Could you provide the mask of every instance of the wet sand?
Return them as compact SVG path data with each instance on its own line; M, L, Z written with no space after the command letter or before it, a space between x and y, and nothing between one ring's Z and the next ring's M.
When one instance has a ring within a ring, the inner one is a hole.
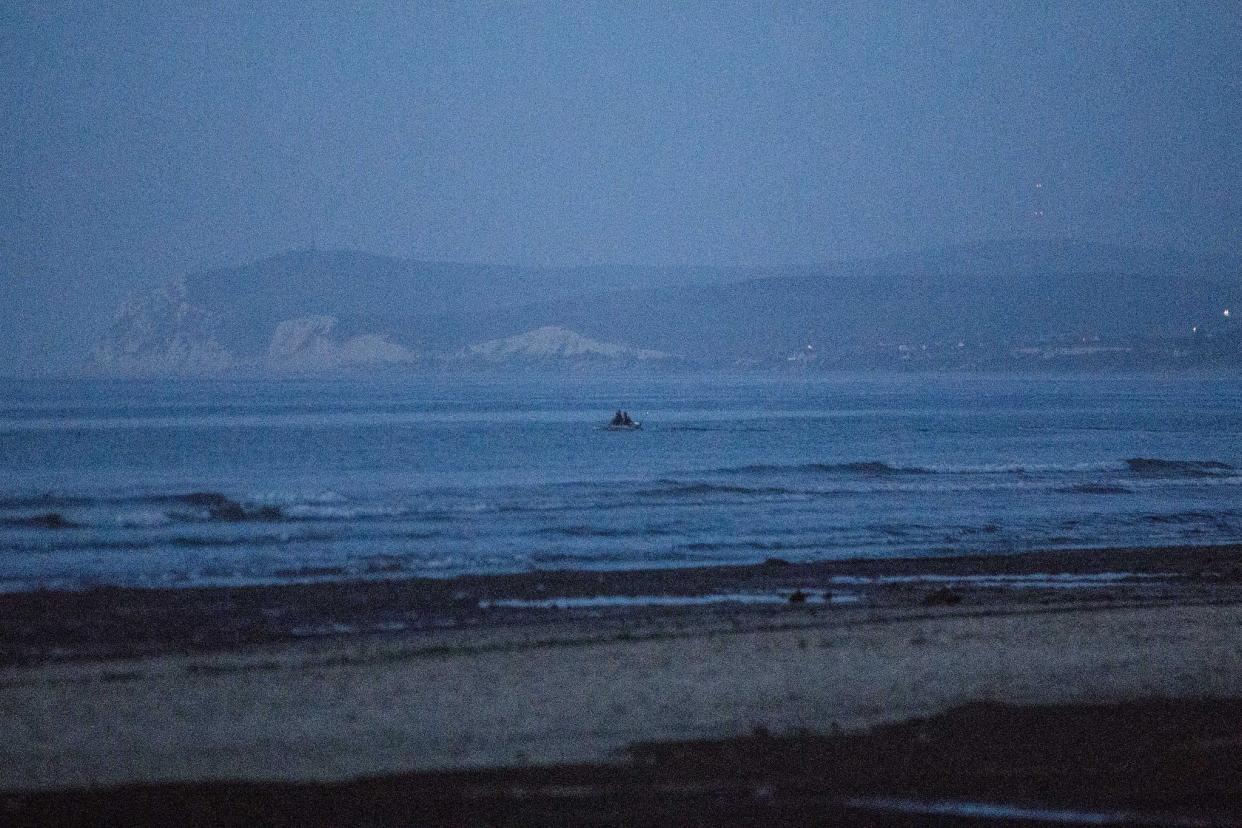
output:
M0 595L0 668L70 660L231 651L317 639L409 637L452 630L483 636L498 629L580 621L604 632L615 625L626 628L652 617L662 624L687 616L694 621L773 615L788 618L788 609L814 609L827 598L833 608L874 610L905 609L960 601L963 608L1023 603L1054 605L1081 602L1173 602L1230 600L1242 594L1242 546L1228 546L1054 551L1006 555L851 560L795 565L777 558L760 565L626 571L557 570L438 579L418 578L223 588L155 589L102 588L83 592L42 591ZM572 607L573 599L636 597L686 599L738 594L762 597L766 602L695 607L689 600L656 606ZM809 607L788 606L788 598L801 591ZM538 606L512 607L512 602L554 604L541 613Z
M983 701L1022 705L1123 703L1144 699L1242 698L1242 548L1218 547L798 565L774 561L762 566L627 573L544 573L459 579L186 591L109 590L0 597L5 667L0 673L0 789L35 822L83 798L69 789L140 783L236 780L346 784L348 779L395 776L416 787L445 770L508 768L504 773L551 773L549 766L594 767L595 780L612 778L634 744L850 732ZM566 603L566 597L776 595L772 603ZM1242 744L1238 707L1224 705L1214 720L1223 731L1209 738L1231 750ZM1003 776L1041 743L1015 734ZM213 787L176 788L203 803ZM446 814L464 805L444 790ZM165 787L141 795L176 799ZM49 799L27 799L35 791L59 791ZM101 799L82 813L101 814ZM655 765L673 768L664 752Z

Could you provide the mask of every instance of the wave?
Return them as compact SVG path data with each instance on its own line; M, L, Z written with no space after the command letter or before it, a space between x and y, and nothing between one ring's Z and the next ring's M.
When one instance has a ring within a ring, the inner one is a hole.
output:
M203 491L164 497L162 501L191 507L201 511L195 513L213 521L236 522L254 521L259 522L276 522L286 518L280 506L268 505L248 505L218 492Z
M1018 476L1037 475L1054 475L1114 473L1125 471L1126 467L1124 461L1091 461L1072 463L1029 463L1025 462L963 465L953 464L933 465L929 467L929 473L937 475L1014 475Z
M1157 458L1133 457L1124 461L1129 471L1137 476L1162 477L1217 477L1230 475L1238 470L1230 464L1215 460L1173 460Z
M1058 488L1057 492L1072 494L1105 495L1133 493L1133 490L1123 485L1091 482L1087 483L1080 483L1065 487Z
M445 533L432 530L406 530L363 533L303 529L296 531L272 531L224 535L178 533L170 535L146 535L128 538L84 536L78 533L62 538L34 541L25 538L0 540L0 553L22 553L49 554L69 552L110 552L131 553L158 552L169 549L234 549L251 547L256 549L314 543L327 543L341 541L371 542L388 541L395 543L424 541L445 538Z
M153 510L143 510L141 511L130 511L117 514L114 519L116 526L123 529L154 529L169 526L175 521L163 511Z
M73 495L65 495L49 492L32 495L14 495L0 496L0 509L11 510L34 509L56 509L89 507L101 503L100 499Z
M324 542L336 540L338 536L331 533L308 533L217 537L194 535L176 535L169 537L149 537L137 539L107 539L99 538L50 543L6 542L0 544L0 552L45 554L69 552L148 552L169 549L198 549L209 548L268 547L310 542Z
M0 526L23 528L60 529L81 528L82 524L67 519L60 512L46 512L33 515L0 517Z
M370 506L344 506L309 504L297 504L281 508L282 514L286 519L304 521L349 521L388 518L399 518L418 514L416 509L380 505Z
M1100 472L1120 472L1126 469L1124 461L1108 461L1100 463L1053 464L1007 463L964 465L950 464L924 466L895 464L884 461L869 460L836 463L758 464L714 469L707 473L726 475L797 473L810 474L847 475L866 477L938 476L1058 474Z
M547 527L531 531L529 535L542 536L580 538L641 537L658 537L674 534L672 530L659 527L601 527L586 525L572 525Z
M94 496L48 493L0 497L0 510L17 514L0 514L0 527L17 527L55 529L90 527L97 528L154 529L174 524L351 522L369 520L392 520L410 517L422 519L454 519L456 515L438 515L417 505L367 504L349 504L342 496L331 493L301 497L265 495L242 498L211 489L180 493L108 494ZM38 514L19 514L23 511L34 511Z
M52 491L26 495L20 494L0 496L0 509L45 508L53 509L74 508L91 508L124 505L164 505L171 504L218 510L224 513L233 513L242 503L220 492L204 490L187 492L123 493L122 492L92 495L56 492ZM271 505L264 500L254 501L255 509Z
M198 510L202 515L221 520L275 520L280 518L284 504L273 502L269 497L240 500L216 491L204 490L185 493L123 493L92 495L46 492L30 495L14 495L0 496L0 509L10 510L33 509L88 509L118 506L161 506L188 507ZM323 500L327 495L287 500L287 505L296 505L332 502Z
M1201 510L1189 510L1180 512L1144 514L1140 518L1143 522L1152 524L1167 525L1205 524L1221 528L1227 528L1232 525L1232 519L1236 517L1238 513L1228 510L1218 512Z
M616 552L601 552L592 550L580 552L568 551L537 551L524 556L525 561L530 565L537 567L564 567L572 569L587 568L613 568L655 563L676 563L694 559L670 550L664 550L646 554L634 551Z
M847 474L870 476L924 475L932 473L929 469L915 466L899 466L880 461L855 461L840 463L768 464L760 464L714 469L710 473L727 475L796 473Z
M977 464L973 465L949 464L922 466L897 464L875 460L834 463L758 464L713 469L706 473L724 475L818 474L872 477L942 475L1048 475L1128 472L1134 476L1155 478L1202 477L1232 477L1242 472L1238 467L1219 460L1190 460L1141 457L1132 457L1123 460L1057 464L1017 463Z
M797 495L806 493L794 489L768 486L758 487L711 483L702 481L694 482L685 482L674 480L660 480L656 487L641 489L634 492L634 496L647 498L656 497L693 497L718 494L731 495Z
M841 545L830 538L818 539L788 540L771 540L755 539L731 541L716 540L712 541L698 541L679 544L674 549L695 553L751 551L756 552L779 552L821 550Z

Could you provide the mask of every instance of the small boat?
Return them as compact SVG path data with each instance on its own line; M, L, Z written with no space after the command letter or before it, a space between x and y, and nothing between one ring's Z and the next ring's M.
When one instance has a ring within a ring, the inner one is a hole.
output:
M633 420L628 413L622 410L618 410L610 422L604 428L608 430L621 431L629 431L641 429L641 422Z

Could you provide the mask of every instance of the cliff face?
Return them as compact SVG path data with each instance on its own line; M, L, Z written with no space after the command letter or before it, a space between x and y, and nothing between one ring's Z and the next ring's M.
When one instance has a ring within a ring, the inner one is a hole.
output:
M267 349L265 364L268 369L278 372L310 372L411 363L417 360L417 354L381 335L366 334L344 339L334 338L337 319L329 316L312 316L296 319L286 320L278 324Z
M471 346L459 354L466 359L494 363L511 363L577 362L592 363L654 362L667 359L668 355L662 352L595 340L558 326L545 326L525 333L505 338L491 340Z
M91 352L91 368L102 373L145 376L196 376L236 372L280 375L325 372L352 372L411 366L420 362L420 350L432 365L451 367L541 366L553 369L589 365L658 364L667 357L661 352L588 337L554 324L542 324L521 335L488 339L493 329L477 332L471 323L446 321L441 312L450 305L468 320L475 303L537 299L566 292L569 288L532 284L524 291L511 284L498 292L485 290L492 276L503 286L516 277L506 272L456 266L407 272L388 261L329 254L319 258L292 255L223 274L202 274L191 282L181 278L130 298L119 308L108 330Z
M292 373L332 371L413 363L418 357L412 350L393 342L385 335L367 333L344 338L336 333L337 319L323 315L284 320L275 325L264 353L252 353L221 333L226 327L224 316L189 303L184 280L176 280L149 292L131 297L118 311L107 334L91 352L93 367L102 372L135 376L180 375L215 375L236 369Z
M153 291L132 297L120 307L105 338L95 346L92 356L96 367L106 371L125 374L210 374L225 371L235 366L236 358L218 340L219 316L188 302L185 280L175 280Z

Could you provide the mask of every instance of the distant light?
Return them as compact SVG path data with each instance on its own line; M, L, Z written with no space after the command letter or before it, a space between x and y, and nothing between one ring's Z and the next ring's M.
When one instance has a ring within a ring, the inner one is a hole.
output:
M1198 330L1198 326L1192 326L1192 333L1197 333Z

